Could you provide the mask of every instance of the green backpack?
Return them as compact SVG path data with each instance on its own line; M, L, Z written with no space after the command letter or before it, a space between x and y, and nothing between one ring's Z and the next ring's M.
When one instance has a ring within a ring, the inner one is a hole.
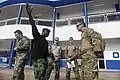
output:
M91 42L94 47L94 49L93 47L94 51L97 51L104 52L106 44L103 38L102 39L102 35L98 32L94 31L94 30L89 28L88 30L89 34L88 34L90 38Z

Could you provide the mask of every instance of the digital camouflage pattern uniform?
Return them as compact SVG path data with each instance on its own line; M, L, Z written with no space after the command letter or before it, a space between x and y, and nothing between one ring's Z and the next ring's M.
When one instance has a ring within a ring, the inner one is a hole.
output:
M103 54L103 52L105 48L105 43L102 38L101 34L97 32L90 28L85 28L84 32L82 33L81 42L82 40L81 48L81 52L82 56L80 57L82 57L81 66L81 71L82 69L81 76L81 80L94 80L96 77L98 80L98 66L97 64L98 60L98 56L102 54Z
M61 57L61 50L62 50L61 48L60 45L53 45L49 47L50 53L51 53L51 55L53 54L53 56L52 55L48 63L48 69L46 70L46 80L49 80L52 70L55 69L55 80L59 80L59 78L60 76L59 75L60 75L60 71L59 70L60 70L60 57ZM52 58L53 57L53 58Z
M69 62L72 61L76 62L75 63L76 68L75 66L73 69L73 70L75 74L75 78L76 80L80 80L79 69L78 63L77 60L77 55L78 57L77 52L78 50L76 46L72 44L72 45L67 46L65 53L65 55L66 59L71 58L71 60L70 61L66 60ZM66 67L66 80L70 80L70 76L71 68L68 68L67 64Z
M22 39L18 40L17 38L16 43L16 47L15 45L16 50L15 63L15 68L14 73L12 79L13 80L24 80L24 68L28 60L28 55L29 43L29 39L27 37L23 36Z
M45 80L44 76L45 77L46 70L48 66L46 65L48 64L46 59L39 58L39 59L34 60L33 64L34 66L34 74L35 80ZM43 75L43 73L44 73L44 74Z
M50 31L48 28L43 28L42 33L40 34L35 23L35 21L34 21L32 16L31 13L33 9L32 9L27 3L26 8L28 15L30 23L32 27L32 33L34 40L33 38L32 53L32 58L33 62L34 72L35 80L45 80L45 76L47 67L48 66L47 57L49 56L48 47L48 41L46 39L47 36L48 38Z

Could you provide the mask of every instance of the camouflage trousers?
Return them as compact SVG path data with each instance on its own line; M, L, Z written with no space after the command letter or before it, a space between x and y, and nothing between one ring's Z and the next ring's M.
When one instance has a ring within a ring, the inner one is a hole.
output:
M34 74L35 80L45 80L45 76L47 67L48 66L47 61L47 59L41 58L38 59L34 61L33 60L34 70Z
M75 78L76 80L80 80L79 68L78 64L77 59L74 59L74 60L76 67L73 68L74 74L75 74ZM66 67L66 80L70 80L70 76L71 68L68 68L67 64Z
M98 60L96 56L95 54L94 56L94 51L90 50L88 50L82 55L81 66L81 80L94 80L96 77L98 80L98 65L97 64Z
M60 65L60 61L55 61L55 63L52 59L52 61L48 63L48 67L46 71L46 80L49 80L52 70L55 69L55 80L59 80L59 75Z
M26 59L27 60L23 59L16 59L15 62L15 66L13 76L11 80L24 80L24 68L28 60Z

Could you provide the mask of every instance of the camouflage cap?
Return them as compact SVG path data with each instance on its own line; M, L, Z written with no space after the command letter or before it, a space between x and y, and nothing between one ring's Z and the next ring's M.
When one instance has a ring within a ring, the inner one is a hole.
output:
M76 28L77 27L82 24L86 24L84 22L84 20L82 20L76 24Z

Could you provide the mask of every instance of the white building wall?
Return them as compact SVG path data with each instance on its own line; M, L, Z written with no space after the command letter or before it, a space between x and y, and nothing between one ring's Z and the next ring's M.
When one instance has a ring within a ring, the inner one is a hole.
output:
M104 39L105 38L120 38L120 30L119 32L120 28L119 25L120 27L120 22L108 22L106 23L101 23L93 24L89 24L89 27L92 28L97 31L101 33ZM61 40L69 40L67 39L71 36L76 40L80 40L81 38L81 33L77 31L75 25L71 26L68 27L68 26L62 28L56 29L56 34L55 35L59 37L60 37Z
M89 24L89 27L92 28L97 31L101 33L103 37L103 38L107 39L108 38L120 38L120 23L119 21L117 22L111 22L101 23L93 24ZM18 29L22 30L23 34L29 37L29 38L33 38L32 35L31 29L31 25L5 25L7 26L0 27L0 39L5 39L14 38L14 31ZM76 40L80 40L81 38L81 33L77 31L76 26L77 25L73 25L69 26L66 26L58 28L56 28L55 35L55 36L59 37L61 41L65 41L68 40L69 37L73 37L75 41ZM39 31L41 34L42 29L45 28L49 28L51 31L50 36L46 39L51 40L52 40L52 27L39 26L37 25Z
M120 38L116 39L109 39L105 40L106 42L106 50L104 51L120 51Z
M0 39L11 39L15 38L14 33L16 30L21 30L23 33L23 35L29 37L27 38L33 39L31 27L31 25L19 25L15 24L17 25L8 25L1 27L0 28ZM49 27L41 26L39 28L38 26L38 30L41 34L43 28L47 28ZM49 37L46 39L51 40L52 38L52 32L51 32ZM52 28L50 28L48 29L52 30Z

